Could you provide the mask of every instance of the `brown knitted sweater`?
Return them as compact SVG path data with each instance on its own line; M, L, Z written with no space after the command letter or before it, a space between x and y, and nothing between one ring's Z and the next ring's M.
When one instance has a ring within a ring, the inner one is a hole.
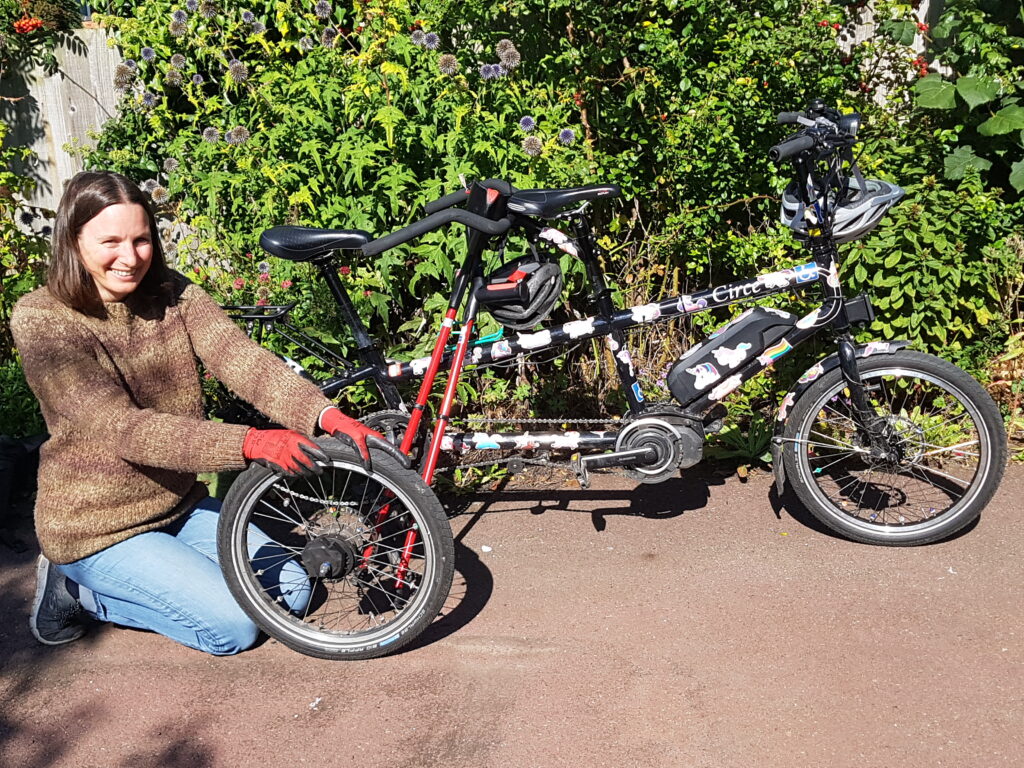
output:
M206 421L196 358L234 393L286 427L311 436L328 401L313 384L296 375L274 355L251 341L203 290L175 272L172 297L156 306L145 306L135 293L123 303L106 303L107 317L101 320L72 310L41 288L19 299L12 313L11 329L22 358L27 381L39 400L50 435L41 452L35 518L37 535L43 552L55 563L73 562L133 536L171 523L207 494L205 486L196 482L196 472L240 469L246 465L241 449L248 427Z

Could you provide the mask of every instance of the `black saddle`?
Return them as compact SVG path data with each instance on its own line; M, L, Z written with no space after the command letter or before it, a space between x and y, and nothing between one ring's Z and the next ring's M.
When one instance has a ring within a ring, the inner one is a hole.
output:
M310 261L335 250L351 250L360 248L372 239L369 233L361 230L337 230L292 226L277 226L263 232L260 238L260 246L271 255L297 262Z
M577 188L521 190L514 193L509 199L507 206L510 211L547 218L552 217L564 208L586 201L604 197L618 197L622 194L618 185L608 184L604 185L591 185Z

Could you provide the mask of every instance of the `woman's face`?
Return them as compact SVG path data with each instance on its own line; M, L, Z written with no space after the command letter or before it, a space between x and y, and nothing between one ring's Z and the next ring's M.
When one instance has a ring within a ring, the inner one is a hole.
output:
M78 238L78 249L83 264L93 279L104 302L122 301L137 288L150 266L153 248L148 218L144 207L134 203L121 203L108 206L90 220L81 228Z

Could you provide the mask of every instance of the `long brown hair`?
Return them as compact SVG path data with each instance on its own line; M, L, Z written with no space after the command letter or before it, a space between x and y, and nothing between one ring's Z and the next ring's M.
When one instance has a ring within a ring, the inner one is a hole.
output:
M106 208L116 204L138 204L146 211L152 245L152 260L135 293L154 301L166 299L171 281L171 272L166 266L153 211L144 193L134 182L120 174L108 171L95 172L81 172L72 177L66 186L58 207L51 244L51 257L48 268L47 287L52 295L66 305L82 313L102 318L106 316L104 305L94 281L83 264L78 247L79 234L86 223Z

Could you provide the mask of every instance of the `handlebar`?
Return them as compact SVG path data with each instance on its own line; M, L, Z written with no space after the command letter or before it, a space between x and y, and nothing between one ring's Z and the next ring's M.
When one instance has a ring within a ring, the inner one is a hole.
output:
M777 163L782 161L807 150L814 148L816 142L813 136L801 134L797 134L772 147L769 151L769 157L772 161Z
M492 236L503 234L511 227L511 219L507 218L496 220L492 220L464 210L451 208L430 214L426 217L390 234L372 241L361 247L363 255L368 257L377 255L385 251L454 222L460 223L470 228Z
M796 124L803 115L799 112L780 112L777 117L777 124Z
M428 215L454 206L463 204L467 199L471 189L471 184L469 188L457 190L425 204L424 209ZM514 187L502 179L488 179L483 181L473 182L479 186L486 188L494 189L507 196L519 191Z

